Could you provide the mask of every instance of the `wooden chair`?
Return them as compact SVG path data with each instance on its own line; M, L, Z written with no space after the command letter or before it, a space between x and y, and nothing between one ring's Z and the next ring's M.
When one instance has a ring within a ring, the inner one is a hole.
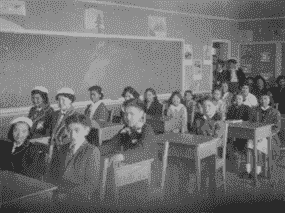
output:
M108 110L108 115L109 113L108 118L107 122L112 122L113 120L114 109L110 109L112 110Z
M221 168L222 168L223 174L223 181L221 182L224 186L224 193L226 193L226 158L227 142L228 136L227 138L228 132L228 126L229 124L225 122L221 122L219 123L220 127L219 136L220 139L218 145L217 143L217 147L216 166L216 173ZM219 155L219 149L221 150L222 148L222 156ZM217 187L220 187L222 185L217 185Z
M108 168L110 168L113 180L112 181L112 191L114 191L116 203L118 207L119 201L119 189L120 187L135 183L141 181L146 180L148 181L148 185L150 186L151 180L151 165L154 160L154 158L143 161L132 164L125 164L120 160L122 159L114 159L117 157L109 159L107 157L104 162L104 167L102 183L101 198L102 202L106 194L106 190L107 188L106 184L107 180Z

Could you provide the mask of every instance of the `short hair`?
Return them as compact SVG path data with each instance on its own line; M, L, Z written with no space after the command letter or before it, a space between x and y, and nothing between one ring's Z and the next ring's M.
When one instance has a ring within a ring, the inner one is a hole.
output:
M94 85L96 86L91 86L88 90L89 92L94 91L95 91L100 95L100 99L101 101L104 97L104 93L103 95L102 88L100 86Z
M255 82L257 86L258 80L262 79L260 80L262 80L264 84L264 88L265 88L267 83L266 84L266 80L260 75L258 75L254 78L254 82Z
M184 97L186 97L187 93L190 93L193 97L193 93L192 90L186 90L184 93Z
M158 101L157 95L156 91L152 88L147 88L144 93L144 102L146 102L146 100L147 92L151 92L154 96L154 101Z
M248 82L244 82L242 85L242 87L247 86L250 88L250 84Z
M220 59L217 60L217 61L219 65L225 66L223 65L225 65L225 61L224 61Z
M279 86L280 79L281 81L282 79L285 80L285 76L283 75L281 75L277 77L276 82Z
M83 125L85 127L91 127L91 122L90 118L89 118L86 116L82 114L74 113L74 114L66 118L65 123L66 127L67 127L72 124L74 124L74 123Z
M43 92L39 90L32 90L31 92L31 96L34 96L35 94L39 94L43 100L43 102L45 105L49 105L49 101L48 94Z
M56 97L56 101L58 101L59 96L63 96L71 100L73 104L73 102L74 102L76 98L75 99L75 95L64 93L59 93L61 94L57 94Z
M183 99L181 95L180 91L176 90L178 91L174 91L171 95L168 101L169 104L173 104L172 101L172 100L175 95L179 97L181 101L181 103Z
M126 109L130 107L134 107L138 109L139 109L139 110L144 112L144 102L140 101L142 100L136 99L131 99L127 101L126 100L125 107Z
M271 92L269 91L265 92L264 92L260 95L260 99L264 96L268 96L270 100L270 104L274 104L273 96Z
M141 96L140 95L133 87L129 86L127 87L125 87L121 95L123 97L125 97L126 93L128 92L133 95L135 99L137 99Z
M25 122L21 122L23 121L15 123L11 125L10 125L8 133L8 139L13 142L15 141L13 133L14 129L18 123L23 123L27 125L28 127L29 134L28 135L27 140L31 138L31 129L29 125Z
M204 103L208 101L211 102L213 105L213 99L210 97L205 97L203 103L204 104L206 104Z
M245 100L245 98L243 94L241 93L237 93L236 95L235 93L234 100L235 100L237 96L241 96L243 99L243 103Z
M237 60L233 59L229 59L227 62L228 64L233 63L233 64L237 64Z

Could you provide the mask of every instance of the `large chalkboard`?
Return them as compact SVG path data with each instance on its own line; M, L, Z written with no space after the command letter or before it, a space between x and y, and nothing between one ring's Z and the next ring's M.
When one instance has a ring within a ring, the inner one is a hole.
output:
M52 103L56 103L55 99L56 91L64 86L72 88L76 94L76 101L84 101L89 100L88 87L92 85L98 85L102 86L105 97L114 100L119 99L124 86L132 86L142 93L148 87L152 87L160 94L171 93L173 90L182 89L182 58L183 42L179 40L152 40L140 38L119 38L114 36L102 37L96 37L86 34L65 33L61 35L54 33L45 34L41 32L28 32L0 32L0 46L1 62L0 60L1 97L0 108L31 106L30 95L31 90L36 86L45 86L49 91L49 96Z

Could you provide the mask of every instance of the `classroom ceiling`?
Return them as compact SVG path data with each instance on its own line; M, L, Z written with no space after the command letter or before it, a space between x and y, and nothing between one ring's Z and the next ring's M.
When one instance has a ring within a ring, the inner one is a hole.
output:
M160 0L118 0L110 1L106 0L106 2L144 7L173 11L188 13L193 14L199 14L209 16L213 16L239 20L240 19L249 19L272 18L285 17L285 0L164 0L166 1Z

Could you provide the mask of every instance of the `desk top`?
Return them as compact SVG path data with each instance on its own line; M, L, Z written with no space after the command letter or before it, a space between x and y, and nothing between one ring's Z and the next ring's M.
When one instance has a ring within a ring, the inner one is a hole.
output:
M0 171L0 183L2 200L0 200L0 202L6 202L26 196L40 192L47 191L55 190L58 188L52 184L43 182L35 179L31 178L18 174L8 171ZM3 186L5 190L2 189Z
M270 128L273 124L256 123L253 123L246 121L235 123L231 123L229 120L228 124L229 122L229 127L244 128L251 129L255 129L267 126L270 126Z
M187 145L194 146L198 146L204 143L214 140L218 140L218 138L215 138L207 136L196 135L188 134L183 134L170 132L168 133L163 134L159 135L156 135L153 140L154 142L159 143L163 143L167 141L168 141L171 143Z
M99 123L100 129L112 127L116 127L117 126L123 128L124 126L124 124L113 123L109 122L101 122Z

